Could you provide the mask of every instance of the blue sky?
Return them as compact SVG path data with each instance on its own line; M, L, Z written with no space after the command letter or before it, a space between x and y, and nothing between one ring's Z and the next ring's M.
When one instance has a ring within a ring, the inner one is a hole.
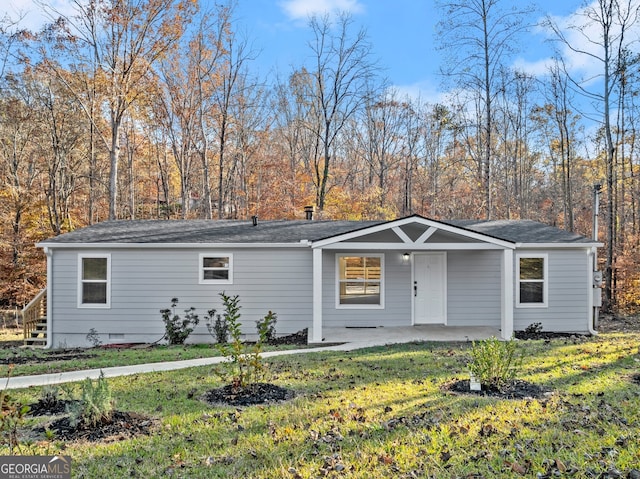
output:
M308 23L309 15L347 11L351 13L356 26L365 28L373 45L373 51L390 82L401 94L418 95L430 102L440 101L444 89L437 74L440 64L440 58L435 46L435 28L439 14L432 0L237 0L236 17L238 21L236 28L245 34L260 53L254 64L254 69L262 76L278 73L283 76L309 59L310 51L307 43L310 38ZM545 40L543 32L533 30L524 41L526 46L514 61L519 67L533 73L541 73L552 52L552 48ZM560 24L581 6L583 0L537 0L538 12L531 20L537 20L548 14L555 16ZM26 14L21 24L30 28L37 28L43 21L41 16L37 14L37 0L7 0L3 0L4 12L15 18L19 12ZM59 11L67 13L71 11L72 0L44 0ZM588 68L587 64L580 65L576 59L575 68ZM509 5L511 0L505 0L505 5Z
M390 81L400 92L415 96L419 93L425 100L438 101L444 89L438 74L441 58L436 48L436 25L440 14L431 0L239 0L236 15L261 53L256 63L264 74L269 69L285 74L291 70L292 65L298 66L308 59L310 52L307 43L310 38L307 20L310 14L326 12L350 11L355 24L367 30L374 52ZM520 67L532 73L541 73L552 54L552 47L546 40L544 32L534 29L524 41L526 46L513 61ZM537 0L538 11L531 19L535 21L548 14L557 18L560 23L581 6L582 0Z

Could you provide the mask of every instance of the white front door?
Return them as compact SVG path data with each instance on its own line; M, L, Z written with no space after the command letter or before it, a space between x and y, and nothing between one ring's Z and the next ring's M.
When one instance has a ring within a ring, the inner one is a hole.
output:
M423 253L415 254L413 264L414 292L414 324L446 324L446 319L447 286L446 268L446 253L442 252L435 253Z

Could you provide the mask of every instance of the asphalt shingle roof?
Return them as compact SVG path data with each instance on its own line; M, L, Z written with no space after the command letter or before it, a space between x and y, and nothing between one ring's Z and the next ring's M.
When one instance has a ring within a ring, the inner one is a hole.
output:
M441 222L454 226L459 227L490 236L516 243L571 243L586 244L595 242L592 239L548 225L531 220L451 220Z
M41 245L82 244L148 244L203 243L250 244L299 243L306 240L315 241L336 236L369 227L385 223L384 221L280 220L259 221L255 227L250 220L120 220L118 221L107 221L45 240ZM558 243L587 244L594 243L591 239L541 223L529 220L449 220L442 223L514 243Z
M360 228L382 223L382 221L329 221L285 220L259 221L255 227L251 221L233 220L119 220L103 222L49 239L44 242L48 244L87 243L157 243L161 244L176 243L298 243L304 240L316 240L348 232Z

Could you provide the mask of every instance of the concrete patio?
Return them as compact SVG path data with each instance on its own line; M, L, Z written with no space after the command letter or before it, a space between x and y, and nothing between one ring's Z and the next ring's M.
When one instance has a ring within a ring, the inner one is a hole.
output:
M500 338L500 329L488 327L448 326L437 324L431 325L419 325L403 327L342 328L323 328L323 343L311 343L319 345L324 344L343 343L358 344L365 343L369 346L411 342L416 341L459 341L463 342L486 339L494 336Z

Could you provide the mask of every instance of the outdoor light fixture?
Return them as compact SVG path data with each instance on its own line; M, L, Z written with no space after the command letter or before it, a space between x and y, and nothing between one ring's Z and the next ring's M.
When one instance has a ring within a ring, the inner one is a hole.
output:
M408 264L410 259L410 253L406 252L402 255L402 260L404 264Z

